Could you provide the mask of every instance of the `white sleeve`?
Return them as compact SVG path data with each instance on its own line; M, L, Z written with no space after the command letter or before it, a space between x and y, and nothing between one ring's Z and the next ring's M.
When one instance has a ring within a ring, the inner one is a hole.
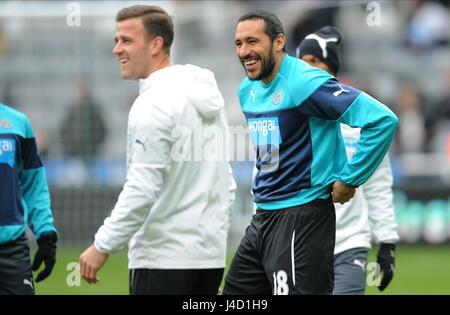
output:
M393 204L393 197L392 186L393 182L392 173L389 160L389 155L386 154L379 167L364 185L364 194L367 200L369 219L371 224L373 239L378 243L396 243L399 239L397 231L397 226Z
M229 196L228 218L228 223L226 227L228 233L231 225L231 220L234 208L235 203L235 199L236 185L231 167L228 163L228 172L230 177Z
M126 181L110 217L106 218L103 224L96 233L94 245L99 252L109 253L123 248L147 218L154 203L157 199L163 185L165 176L170 170L171 163L170 152L172 145L171 133L174 124L172 118L163 105L146 104L146 113L136 113L134 120L132 135L128 140L133 142L129 146L131 154Z

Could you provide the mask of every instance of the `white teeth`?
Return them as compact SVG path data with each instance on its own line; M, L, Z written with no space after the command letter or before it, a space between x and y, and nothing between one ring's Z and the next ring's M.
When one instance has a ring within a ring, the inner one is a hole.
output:
M119 62L122 64L126 63L129 59L127 58L123 58L125 59L119 59Z
M258 61L256 60L248 60L243 63L247 66L250 66L256 63Z

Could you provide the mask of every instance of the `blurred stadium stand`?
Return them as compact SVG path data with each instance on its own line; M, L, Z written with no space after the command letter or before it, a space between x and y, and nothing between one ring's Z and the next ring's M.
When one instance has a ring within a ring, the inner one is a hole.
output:
M369 1L155 1L174 17L176 32L172 54L174 63L192 63L211 69L215 74L226 101L229 123L233 126L245 126L244 118L240 111L236 93L238 85L244 74L234 52L234 30L238 17L254 8L270 10L280 17L287 33L289 53L293 53L302 33L297 30L305 26L316 27L331 23L341 29L344 35L341 79L369 92L380 99L401 117L400 131L391 151L395 178L396 208L402 242L424 241L433 243L448 242L450 237L450 35L448 3L436 1L431 9L416 1L377 1L381 8L381 26L368 26L367 21ZM66 22L68 1L1 1L0 8L0 100L27 113L35 128L40 151L43 155L51 188L54 214L64 244L86 244L92 241L94 233L113 207L125 177L126 123L129 109L138 92L138 83L120 79L118 63L112 54L116 11L135 2L125 1L79 1L81 12L81 26L69 26ZM64 154L60 127L74 97L74 88L80 80L84 82L103 113L107 132L99 153L81 161ZM231 246L236 246L253 212L250 191L252 163L246 161L231 163L239 186L230 241ZM439 36L430 40L415 32L417 25ZM400 103L400 92L405 85L417 92L416 99L408 93ZM410 145L413 140L418 144Z

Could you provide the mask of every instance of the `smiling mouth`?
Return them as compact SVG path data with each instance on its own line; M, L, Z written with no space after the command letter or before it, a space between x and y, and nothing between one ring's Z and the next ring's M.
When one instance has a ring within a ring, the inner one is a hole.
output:
M252 72L257 70L257 65L260 60L258 59L248 59L243 61L243 65L246 71L248 71Z
M247 67L249 67L257 63L259 61L257 60L246 60L245 62L244 60L244 65Z
M129 58L120 58L119 61L120 64L122 65L128 62L129 60Z

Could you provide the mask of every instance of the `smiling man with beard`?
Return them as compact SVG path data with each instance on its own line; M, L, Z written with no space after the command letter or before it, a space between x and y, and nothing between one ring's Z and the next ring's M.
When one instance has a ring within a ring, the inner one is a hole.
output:
M253 182L254 200L258 208L234 257L225 281L224 294L331 294L333 290L333 254L335 239L335 210L332 202L345 203L352 198L357 187L365 182L380 164L390 145L399 120L387 107L363 92L339 83L336 78L322 70L311 67L302 61L285 53L285 35L281 22L274 14L264 11L256 11L244 15L239 19L235 34L236 53L247 75L239 87L240 105L250 127L250 134L257 153L256 172ZM351 161L347 161L344 145L340 131L340 122L361 129L361 139Z

